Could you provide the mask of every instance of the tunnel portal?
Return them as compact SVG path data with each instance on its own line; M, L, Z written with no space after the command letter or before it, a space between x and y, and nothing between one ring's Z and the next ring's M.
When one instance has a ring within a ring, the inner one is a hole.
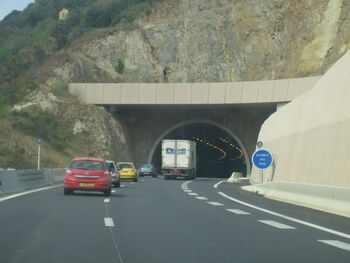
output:
M247 171L243 149L233 137L223 130L211 124L199 123L194 123L192 124L188 124L175 129L165 136L163 139L182 139L195 141L197 146L197 177L204 177L227 178L235 171L243 173L245 176ZM160 171L161 167L161 140L157 146L153 154L151 163Z
M276 109L276 104L246 105L229 105L193 106L183 105L143 106L130 106L106 107L120 123L126 137L127 149L129 156L128 160L121 159L117 157L117 161L133 161L138 168L141 164L152 163L160 170L161 154L160 148L162 139L185 139L197 141L198 157L197 167L199 177L229 177L233 171L241 172L246 176L250 175L251 166L251 157L255 149L259 131L262 124ZM225 152L227 156L223 157Z

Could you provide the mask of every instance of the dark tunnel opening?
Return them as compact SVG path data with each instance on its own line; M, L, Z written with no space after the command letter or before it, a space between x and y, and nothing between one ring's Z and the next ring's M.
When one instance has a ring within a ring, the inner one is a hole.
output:
M231 176L232 172L241 172L246 177L247 170L243 150L235 139L225 131L220 128L210 124L196 123L194 124L188 124L174 130L164 137L163 139L182 139L195 141L197 146L197 177L222 178L227 178ZM159 171L161 170L161 141L157 147L152 158L152 162Z

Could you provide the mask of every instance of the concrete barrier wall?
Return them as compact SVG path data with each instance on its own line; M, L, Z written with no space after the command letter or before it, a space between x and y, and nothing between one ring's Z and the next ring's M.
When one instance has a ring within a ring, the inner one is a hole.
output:
M264 172L264 181L270 181L273 176L273 181L287 181L334 186L350 187L350 80L350 52L347 52L318 82L313 89L282 107L265 121L261 129L258 140L263 141L264 147L272 153L275 159L275 169L271 168ZM258 182L258 170L253 167L251 178L251 182Z
M43 170L6 170L0 171L0 179L1 185L0 190L0 194L12 193L26 190L42 186L50 185L59 183L64 181L65 171L64 169L45 169Z
M271 182L267 183L245 186L242 187L242 189L264 195L266 197L282 201L304 206L344 216L350 217L350 188L308 184L285 182Z

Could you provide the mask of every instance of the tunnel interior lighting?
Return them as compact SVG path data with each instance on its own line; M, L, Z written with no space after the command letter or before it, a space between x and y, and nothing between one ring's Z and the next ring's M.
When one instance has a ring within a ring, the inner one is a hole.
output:
M212 160L208 161L208 163L210 163L224 160L228 155L227 152L218 146L211 143L212 142L207 142L200 138L196 137L191 137L195 140L218 151L222 154L219 158ZM229 159L232 160L236 160L241 158L245 155L244 154L243 150L238 147L232 143L225 139L220 137L219 140L221 141L235 150L239 152L239 155L236 157Z
M208 163L216 161L219 161L225 159L227 156L227 152L226 152L221 148L216 145L213 144L209 142L205 142L203 139L195 137L191 137L194 139L199 142L204 143L204 145L206 145L220 152L221 152L222 156L219 157L219 158L212 160L208 161Z
M244 154L243 150L238 147L232 143L228 143L230 142L222 138L220 138L221 141L227 144L231 147L236 150L240 153L239 156L235 157L236 158L231 158L231 160L236 160L241 158L245 155Z

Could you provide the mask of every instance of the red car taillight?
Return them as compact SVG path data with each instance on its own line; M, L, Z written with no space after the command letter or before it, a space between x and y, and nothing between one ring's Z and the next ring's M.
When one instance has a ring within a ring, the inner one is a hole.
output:
M169 172L174 173L181 173L181 171L179 170L172 170Z
M108 170L105 170L103 174L102 173L102 177L106 177L110 175L110 174Z

